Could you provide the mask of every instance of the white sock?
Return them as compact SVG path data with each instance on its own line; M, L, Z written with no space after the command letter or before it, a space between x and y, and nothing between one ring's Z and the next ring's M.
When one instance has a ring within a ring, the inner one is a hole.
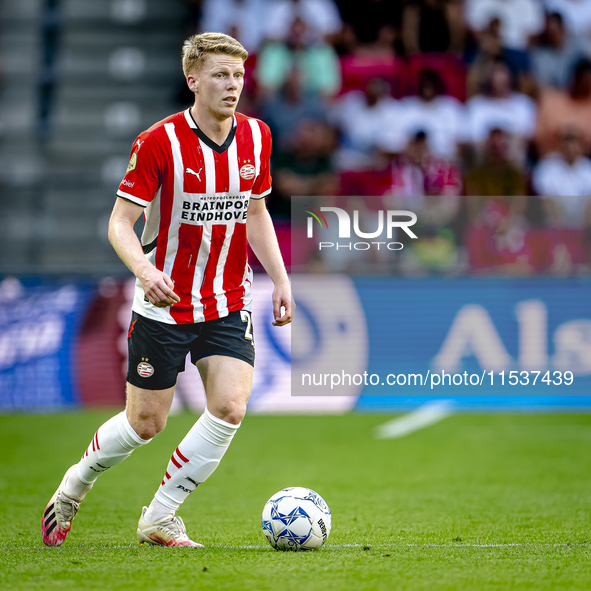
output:
M146 521L151 522L157 521L156 515L164 516L175 512L193 490L213 473L229 446L240 424L236 425L224 421L212 415L206 408L203 414L191 429L173 453L163 480L146 514L150 519L145 516Z
M175 512L175 511L168 507L162 504L155 499L154 498L144 514L144 520L148 523L154 523L165 517L173 517Z
M125 411L123 411L106 422L99 428L85 453L77 466L77 470L73 470L64 486L65 490L73 496L83 498L101 473L124 460L137 448L151 441L142 439L135 431L130 424Z

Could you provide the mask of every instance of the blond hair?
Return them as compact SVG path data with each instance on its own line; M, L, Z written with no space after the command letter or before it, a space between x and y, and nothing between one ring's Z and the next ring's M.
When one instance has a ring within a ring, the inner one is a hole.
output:
M248 58L248 53L242 45L237 40L230 36L222 33L207 32L191 36L184 41L182 52L182 66L185 77L199 69L202 65L207 54L223 54L241 58L243 62Z

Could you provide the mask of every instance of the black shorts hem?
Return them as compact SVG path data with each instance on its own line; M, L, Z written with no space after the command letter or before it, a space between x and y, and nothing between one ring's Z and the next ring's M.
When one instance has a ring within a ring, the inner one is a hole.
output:
M161 385L162 379L159 384L157 388L146 387L146 383L145 380L140 383L140 378L136 378L128 372L126 378L126 382L134 386L143 390L157 391L166 390L172 387L176 386L177 379L175 379L173 383L167 386L162 387ZM176 377L178 378L178 373Z
M250 358L235 351L230 351L222 352L218 351L212 353L204 354L196 358L191 355L191 361L195 366L199 360L209 357L216 356L222 356L229 357L237 359L244 361L253 367L255 366L254 358Z

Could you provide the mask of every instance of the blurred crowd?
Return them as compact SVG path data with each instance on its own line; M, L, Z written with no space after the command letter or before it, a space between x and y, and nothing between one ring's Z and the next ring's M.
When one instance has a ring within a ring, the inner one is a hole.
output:
M334 0L187 0L193 15L188 32L223 31L239 39L251 54L247 62L247 84L238 110L263 119L273 129L274 147L272 160L274 188L268 206L277 220L289 218L293 200L313 205L313 197L332 196L381 197L382 207L410 210L418 214L417 241L409 241L393 264L403 272L464 272L585 274L590 272L591 217L591 0L366 0L362 2Z

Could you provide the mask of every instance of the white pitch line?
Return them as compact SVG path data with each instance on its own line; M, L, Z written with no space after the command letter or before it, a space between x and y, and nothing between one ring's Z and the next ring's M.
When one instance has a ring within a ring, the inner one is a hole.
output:
M423 405L411 412L401 417L392 420L378 426L375 430L375 439L389 439L400 438L437 423L449 416L452 415L453 401L449 400L437 400Z
M452 544L436 544L432 543L418 544L407 543L393 544L325 544L325 548L379 548L383 549L410 548L509 548L517 547L530 548L584 547L590 547L591 543L587 542L574 542L572 543L556 543L552 544L526 543L488 544L464 544L458 543ZM74 550L87 549L100 550L135 549L142 547L138 544L131 544L129 545L119 545L95 547L70 545L59 550L45 546L23 547L5 547L0 549L4 551L40 550L49 551L58 551L63 552L69 549ZM213 544L205 547L205 549L226 549L233 550L256 549L265 549L270 547L265 544L259 545L237 545ZM156 550L162 549L155 546L146 546L144 547Z

